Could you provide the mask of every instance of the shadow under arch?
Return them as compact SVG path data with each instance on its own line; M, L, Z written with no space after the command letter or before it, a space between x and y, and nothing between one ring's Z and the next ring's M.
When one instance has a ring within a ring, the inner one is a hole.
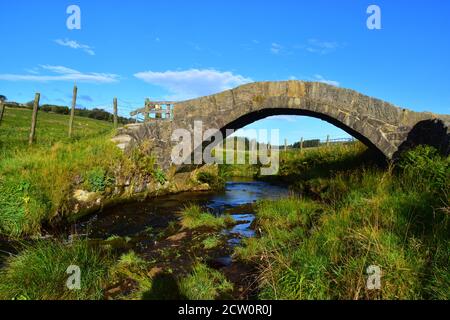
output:
M195 149L190 155L191 162L193 161L195 153L202 152L208 146L216 146L227 138L227 131L230 129L237 130L255 122L272 116L284 115L303 116L319 119L327 122L341 129L367 146L373 156L375 163L384 164L387 162L387 158L383 152L373 143L369 139L352 128L346 125L339 120L328 115L308 110L287 108L265 108L260 110L250 112L230 122L219 130L222 135L223 139L222 141L203 141L203 144ZM184 165L179 168L177 172L189 171L203 165Z
M376 153L379 159L385 159L386 157L380 149L366 137L350 127L344 124L339 120L325 114L302 109L282 108L267 108L251 112L246 114L227 124L225 127L221 128L222 135L226 138L226 133L227 129L232 129L237 130L257 121L273 116L283 115L304 116L319 119L327 122L341 129L361 142Z
M446 156L450 155L450 135L447 131L447 128L442 120L438 119L431 119L418 122L410 131L405 141L399 146L398 151L394 154L393 159L398 160L402 153L420 145L428 145L433 147L437 149L441 155Z

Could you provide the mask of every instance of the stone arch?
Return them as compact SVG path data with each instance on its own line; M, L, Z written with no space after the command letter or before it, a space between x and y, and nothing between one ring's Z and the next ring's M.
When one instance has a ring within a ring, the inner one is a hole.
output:
M408 140L408 136L419 123L425 121L440 121L442 128L438 133L449 137L450 115L439 115L428 112L416 112L396 106L387 102L361 94L355 91L315 82L293 81L282 81L280 82L257 82L248 84L216 94L176 103L174 107L174 119L169 122L161 121L130 126L123 129L118 133L121 140L127 140L126 145L150 138L154 143L154 150L160 163L165 167L170 166L170 150L173 144L170 140L172 130L181 128L189 130L193 135L193 122L201 120L206 126L220 130L233 126L238 127L269 115L284 114L294 114L311 116L325 120L339 127L381 153L388 159L392 159L401 146ZM448 150L448 138L442 138L443 143L447 145L441 148Z

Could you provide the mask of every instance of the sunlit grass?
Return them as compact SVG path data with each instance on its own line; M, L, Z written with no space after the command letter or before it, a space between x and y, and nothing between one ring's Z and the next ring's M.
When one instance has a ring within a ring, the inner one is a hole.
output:
M221 241L219 237L217 236L210 236L208 237L202 241L202 243L203 247L207 250L216 248L217 247L221 244Z
M233 285L227 280L223 274L216 270L209 268L203 264L199 263L194 266L192 273L181 280L179 285L181 294L189 300L211 300L227 298L231 293L233 289Z
M138 172L140 168L135 168L137 163L141 166L150 162L136 150L132 158L126 158L110 139L114 134L111 123L85 118L75 118L74 139L67 138L69 116L41 112L38 117L37 140L33 146L28 146L28 132L32 114L29 110L15 109L7 109L0 128L0 214L0 234L11 237L18 237L26 235L39 235L43 223L50 223L64 219L71 219L72 211L70 200L76 184L84 183L81 187L89 191L102 192L114 181L114 172L120 164L124 174L128 172Z
M216 217L212 214L204 211L200 206L196 205L190 205L185 208L182 212L181 217L181 224L183 228L188 229L195 229L202 228L215 230L219 230L224 228L228 225L234 224L234 219L228 215Z
M34 245L28 246L16 256L11 257L6 261L6 265L0 272L0 299L62 300L67 299L71 300L76 299L103 299L103 288L108 275L108 267L111 262L107 253L97 249L90 248L86 241L77 241L68 245L55 241L41 241ZM70 265L78 266L81 272L80 276L81 282L79 290L70 290L66 285L70 274L65 273Z
M449 218L447 212L450 175L449 159L440 157L427 149L419 149L408 154L398 170L361 167L348 171L341 171L320 178L320 189L308 179L300 182L319 201L306 198L289 198L273 201L262 201L258 204L256 225L261 234L259 238L247 239L244 246L236 249L235 257L248 263L259 261L259 298L264 299L450 299ZM368 276L366 270L369 265L378 265L382 271L382 290L368 290L366 284ZM309 174L310 179L318 181L314 174ZM297 167L287 164L292 171Z

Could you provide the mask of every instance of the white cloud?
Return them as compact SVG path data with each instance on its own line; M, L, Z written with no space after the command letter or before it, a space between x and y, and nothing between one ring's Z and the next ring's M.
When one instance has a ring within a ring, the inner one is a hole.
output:
M26 72L33 74L39 74L39 72L37 68L33 68L31 69L25 69Z
M95 55L93 48L87 45L81 44L74 40L64 39L65 40L59 39L58 39L54 42L62 46L68 47L74 49L80 49L90 55Z
M322 54L326 54L330 53L334 51L340 47L340 44L337 42L327 41L323 41L315 39L309 39L306 46L306 49L308 52Z
M80 72L76 70L62 66L43 65L40 65L41 68L58 74L79 74Z
M315 81L331 85L338 87L340 86L340 83L336 81L332 80L325 79L322 75L318 74L314 75L314 77Z
M212 94L227 90L246 83L252 82L251 78L246 78L240 75L236 75L231 72L222 72L212 69L205 69L201 70L197 69L188 69L190 70L178 71L174 71L156 72L150 71L135 73L135 77L148 83L162 87L168 90L171 95L171 99L178 100L183 100Z
M276 43L272 43L270 49L271 53L275 54L279 54L283 47L280 44Z
M72 81L94 83L112 83L118 81L119 76L115 74L103 73L83 73L79 71L69 68L63 66L41 65L40 67L44 72L45 70L51 73L46 75L30 74L0 74L0 80L9 81L26 81L39 82L62 81Z

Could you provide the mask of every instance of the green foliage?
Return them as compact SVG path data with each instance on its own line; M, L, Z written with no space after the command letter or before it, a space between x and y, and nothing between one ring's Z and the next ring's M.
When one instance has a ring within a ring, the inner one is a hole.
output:
M319 147L321 142L320 143L320 139L314 139L312 140L307 140L303 141L303 148L312 148ZM297 149L301 147L301 142L297 142L292 145L292 148L296 148Z
M112 135L112 124L84 118L76 118L74 125L75 136L73 140L67 138L68 116L42 113L39 117L37 132L38 136L37 143L29 148L27 142L31 113L27 110L8 109L0 129L0 135L9 137L0 141L0 233L7 236L16 237L23 235L35 235L39 234L42 223L48 222L57 217L72 215L66 204L70 198L73 186L77 178L92 170L91 182L94 190L101 190L110 180L106 173L123 161L123 154L108 140Z
M106 188L114 183L114 178L108 175L105 169L101 167L95 167L86 173L85 185L88 190L88 191L95 192L104 192Z
M210 172L206 171L202 171L197 174L197 181L201 183L207 183L211 188L216 190L223 189L225 185L225 179L220 175Z
M40 215L49 209L51 205L49 200L44 193L32 186L30 182L26 180L17 181L8 177L0 178L0 215L1 219L0 226L0 233L4 233L13 236L17 236L24 232L30 231L40 227Z
M164 185L166 183L167 179L165 173L161 169L157 168L154 172L154 177L155 179L160 185Z
M16 256L11 257L6 261L6 265L0 272L0 299L40 300L81 299L103 299L103 287L108 275L107 268L111 261L107 253L91 247L84 241L79 241L66 245L56 241L40 241L34 245L28 246ZM65 272L70 265L75 265L81 268L81 290L69 290L66 285L69 275Z
M406 154L400 163L397 172L383 170L359 161L357 157L345 152L339 155L346 161L324 153L314 153L320 159L314 159L312 154L294 155L285 162L283 175L301 177L301 184L314 198L289 198L272 201L263 201L258 204L256 224L261 233L261 237L245 240L245 246L235 249L235 257L248 263L259 261L259 298L264 299L449 299L450 285L450 250L450 217L448 213L448 158L442 158L429 147L421 147ZM371 291L366 288L367 275L366 270L369 265L379 265L382 271L382 289ZM342 168L330 173L318 175L316 165L320 168ZM300 169L295 169L294 163L299 164ZM310 172L302 172L305 167Z
M224 275L217 271L209 268L203 264L199 263L195 265L191 275L181 279L179 286L181 294L190 300L211 300L229 298L234 286L226 279Z
M422 189L440 193L450 190L450 158L445 158L441 157L435 148L428 146L420 146L415 149L404 153L401 158L398 165L402 170L405 185L410 185L412 184Z

